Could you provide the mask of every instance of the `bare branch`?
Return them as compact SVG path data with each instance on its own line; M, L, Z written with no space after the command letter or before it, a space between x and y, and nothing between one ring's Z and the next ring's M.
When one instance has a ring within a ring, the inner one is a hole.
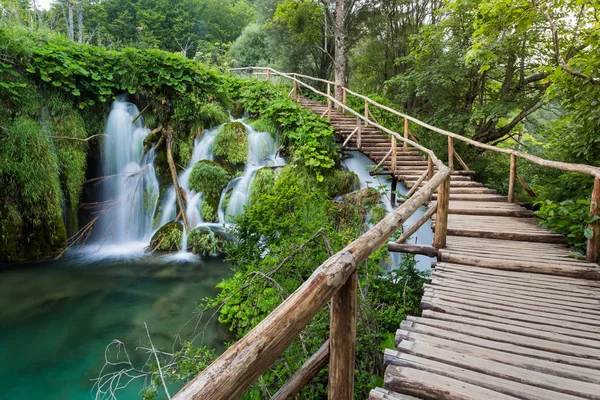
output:
M171 398L170 394L169 394L168 390L162 371L159 359L149 333L149 331L146 323L144 321L144 324L146 331L150 344L152 353L154 354L161 379L164 389L168 399L170 400Z

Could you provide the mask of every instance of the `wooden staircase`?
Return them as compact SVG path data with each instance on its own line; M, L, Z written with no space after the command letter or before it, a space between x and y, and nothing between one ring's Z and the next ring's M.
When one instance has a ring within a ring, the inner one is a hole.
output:
M446 248L439 250L430 283L426 285L422 302L423 316L406 318L396 333L396 348L385 350L385 388L374 389L369 396L372 400L451 399L600 399L600 267L595 263L579 260L567 246L564 237L538 225L531 211L508 201L507 197L473 180L471 171L451 172ZM370 126L361 126L360 146L355 133L347 143L345 150L360 150L377 165L381 162L381 173L393 175L410 190L428 169L430 163L414 148L397 145L395 170L388 155L392 142L389 136ZM345 141L357 129L357 119L308 98L299 97L298 101L304 107L329 118L340 141ZM437 225L433 217L432 229Z

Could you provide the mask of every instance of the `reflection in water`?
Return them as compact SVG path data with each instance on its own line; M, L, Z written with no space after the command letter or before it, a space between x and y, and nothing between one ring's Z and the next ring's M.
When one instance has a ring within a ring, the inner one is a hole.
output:
M45 263L34 266L21 266L0 272L0 360L0 376L1 398L6 400L21 399L77 400L91 398L92 379L96 378L104 363L104 349L114 338L125 342L132 356L136 346L148 343L143 323L148 325L155 346L170 350L176 333L187 337L196 323L185 325L194 315L195 306L202 298L216 294L215 285L229 275L229 265L218 259L207 259L203 261L167 263L159 257L147 257L138 260L99 262L82 265L76 260L64 260L58 263ZM222 343L227 340L227 330L214 320L205 328L205 323L197 324L204 334L199 336L196 343L223 350ZM141 380L119 394L119 400L140 399Z

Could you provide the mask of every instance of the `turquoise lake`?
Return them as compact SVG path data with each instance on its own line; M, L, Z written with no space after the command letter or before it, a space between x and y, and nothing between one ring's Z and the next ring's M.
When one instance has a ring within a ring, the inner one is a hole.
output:
M183 337L198 336L194 343L203 344L222 352L228 329L221 325L208 313L201 319L195 314L196 306L203 298L217 293L216 285L230 274L230 265L217 258L199 259L174 262L158 256L148 256L133 260L120 260L88 261L67 257L59 261L0 268L0 371L0 384L3 400L81 400L94 399L93 384L103 366L106 346L115 339L125 342L134 363L143 363L148 356L134 349L148 344L144 323L148 325L154 345L169 352L178 333ZM138 379L116 395L119 400L139 399L142 381Z

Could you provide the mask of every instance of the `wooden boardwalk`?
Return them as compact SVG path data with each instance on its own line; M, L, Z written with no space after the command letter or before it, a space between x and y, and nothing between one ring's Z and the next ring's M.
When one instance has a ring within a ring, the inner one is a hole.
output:
M439 251L430 282L425 288L422 317L407 317L396 334L396 349L385 350L385 388L372 390L370 399L556 399L600 399L600 268L597 264L575 259L562 236L551 232L537 224L530 210L508 202L506 198L472 180L469 171L454 171L451 175L447 246ZM416 151L398 144L396 170L391 170L392 161L388 159L382 163L384 172L394 175L410 189L428 168L428 162ZM362 127L360 150L378 165L390 150L391 139L372 127ZM356 128L356 118L331 110L330 119L339 138L345 140ZM319 114L325 114L328 106L300 97L301 105ZM354 136L347 144L348 149L359 150Z

